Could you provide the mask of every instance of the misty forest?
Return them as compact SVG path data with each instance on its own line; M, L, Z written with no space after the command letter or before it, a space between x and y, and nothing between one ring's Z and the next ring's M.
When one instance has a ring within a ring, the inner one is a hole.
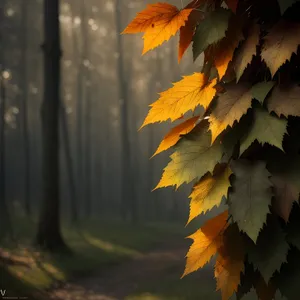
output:
M140 36L124 36L120 34L135 15L145 7L147 1L127 0L68 0L64 1L40 0L1 0L0 9L1 39L0 43L1 83L0 169L1 291L6 290L6 296L69 299L178 299L198 299L200 295L213 294L215 287L210 275L203 274L205 291L198 291L199 277L179 280L184 268L184 256L190 242L183 238L192 231L184 228L189 208L186 191L182 188L176 193L171 189L150 191L155 187L168 160L167 154L163 153L151 159L161 140L171 127L167 124L156 128L149 127L138 131L147 113L148 105L154 101L159 93L181 78L183 72L190 73L196 69L189 52L178 66L176 37L148 55L141 57L142 41ZM145 258L119 269L114 266L144 255ZM80 283L64 290L64 283L72 279ZM88 278L95 274L93 281L81 287L81 278ZM55 63L57 56L61 56L61 68ZM181 1L169 1L180 7ZM44 291L52 289L56 291L49 293ZM115 290L112 286L120 286Z
M161 2L128 0L0 0L0 299L115 300L241 300L298 300L300 276L300 207L300 139L300 0L172 0Z

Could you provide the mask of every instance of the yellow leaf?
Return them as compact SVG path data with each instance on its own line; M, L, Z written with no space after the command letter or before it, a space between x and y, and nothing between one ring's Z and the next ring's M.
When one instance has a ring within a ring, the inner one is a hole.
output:
M192 75L183 77L181 81L175 83L173 87L166 91L160 93L160 97L157 101L150 105L151 108L141 128L151 123L161 122L170 119L174 121L190 110L194 110L199 105L203 106L206 109L210 104L216 93L214 86L216 85L216 78L207 84L207 79L205 75L201 73L195 73Z
M209 129L211 130L212 134L212 144L218 136L229 126L232 127L235 121L239 122L244 113L245 115L247 111L251 106L252 96L249 86L240 84L241 85L232 85L226 89L228 90L219 96L216 106L212 112L209 119L210 125Z
M227 192L230 184L229 178L232 173L229 167L226 167L217 174L213 176L209 173L204 176L194 187L193 191L189 197L191 198L190 207L190 213L188 223L200 214L212 209L215 206L220 206L223 196L227 196Z
M175 127L166 135L156 151L153 155L152 157L168 149L176 144L179 140L181 135L184 135L188 133L194 128L196 123L200 116L196 116L189 119Z
M223 234L223 239L221 245L218 249L218 254L215 266L215 277L217 281L217 290L221 290L222 296L222 300L228 300L237 290L238 286L240 282L240 275L244 270L244 248L243 241L240 234L238 227L234 224L229 227Z
M194 240L194 241L189 250L186 257L187 257L185 270L182 276L183 277L190 273L202 268L205 264L209 262L211 258L215 255L222 242L222 235L224 231L228 225L227 221L228 217L228 210L211 219L204 224L201 229L196 231L195 233L188 237Z
M290 60L293 53L296 53L298 47L300 43L300 23L293 23L282 20L274 26L269 33L264 39L264 44L262 49L261 56L270 70L273 77L277 71L286 61Z
M208 124L206 120L204 120L196 126L192 132L182 138L175 147L175 152L170 157L172 159L164 170L162 177L155 189L175 185L177 188L184 183L188 183L195 179L200 178L208 172L212 173L215 167L222 159L224 152L222 144L217 142L211 146L211 135L208 130Z

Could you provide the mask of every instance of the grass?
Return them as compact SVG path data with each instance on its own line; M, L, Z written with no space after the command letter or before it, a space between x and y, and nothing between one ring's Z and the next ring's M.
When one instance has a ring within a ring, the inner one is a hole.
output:
M215 292L216 283L213 277L213 269L211 265L206 267L203 269L182 279L180 279L181 274L177 272L183 268L176 265L173 266L165 276L139 287L137 289L133 294L127 296L125 300L196 300L221 300L220 292Z
M153 247L167 238L171 236L181 239L187 233L182 225L172 225L158 224L133 226L129 224L93 221L87 222L81 225L81 230L79 231L69 226L63 226L63 235L67 244L73 249L73 255L51 255L38 251L30 246L32 242L36 228L36 224L23 219L19 219L14 222L16 239L18 239L18 248L15 243L10 242L2 243L2 252L13 257L14 257L17 263L1 269L1 279L7 290L21 291L26 294L32 290L44 290L49 288L53 285L70 279L75 276L83 276L103 272L110 266L131 258Z

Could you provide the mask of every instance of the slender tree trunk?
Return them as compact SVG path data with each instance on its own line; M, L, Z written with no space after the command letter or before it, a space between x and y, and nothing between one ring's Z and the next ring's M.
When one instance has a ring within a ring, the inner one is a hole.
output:
M73 162L71 153L70 144L70 137L68 129L67 118L66 113L65 106L62 101L60 111L61 120L62 134L63 138L62 138L64 149L66 163L66 167L69 184L70 198L71 220L72 225L78 224L77 197L73 166Z
M134 203L134 198L131 194L131 186L132 178L130 158L131 151L130 150L129 132L128 115L128 96L127 83L124 71L124 66L123 47L122 38L120 34L122 30L121 15L121 5L122 1L116 0L116 7L115 9L116 13L115 17L116 21L117 48L118 52L117 71L119 86L119 97L121 108L121 128L122 158L122 191L121 208L121 212L123 219L127 219L128 212L130 212L130 216L133 222L137 221L138 216L137 211L136 203Z
M6 105L5 82L3 76L3 71L5 70L4 63L4 25L3 23L4 19L4 15L5 1L0 2L0 238L8 235L11 228L11 224L6 199L6 175L5 152L6 148L5 131L5 113Z
M5 157L5 113L6 103L5 86L4 79L2 75L2 69L1 67L0 72L0 238L8 234L9 229L11 224L10 223L9 213L6 201L6 190Z
M22 131L23 140L24 162L24 170L25 168L24 177L24 205L27 216L31 216L31 191L30 186L31 178L31 174L30 170L31 166L30 159L30 143L29 139L28 116L28 109L27 111L28 103L28 99L27 78L28 74L27 69L27 25L28 17L27 19L28 9L28 2L23 0L22 9L22 32L21 36L22 40L22 57L23 65L21 69L21 81L20 83L22 91L21 109Z
M84 71L84 86L86 99L85 100L84 123L85 150L84 179L84 184L85 190L84 194L85 204L85 211L86 217L90 217L92 209L91 194L91 139L91 127L92 123L91 116L91 112L92 106L90 89L91 91L91 80L90 71L86 65ZM89 27L86 21L86 14L85 1L81 0L82 24L83 53L83 59L89 61L90 57L90 48Z
M78 196L77 198L78 202L78 206L79 210L82 199L82 191L83 169L83 137L82 139L83 131L82 113L83 111L83 95L84 97L83 88L83 66L84 68L83 62L84 58L83 54L81 50L76 30L74 28L73 33L74 50L76 59L78 59L77 81L76 110L76 170L77 188L78 186L77 192ZM81 29L84 21L81 17Z
M42 47L44 54L44 97L41 109L42 125L42 147L43 199L39 219L38 230L36 238L37 245L49 251L58 251L65 250L66 246L61 235L60 220L60 214L59 161L59 120L60 98L60 62L61 56L60 39L59 16L59 0L44 0L44 37L45 41Z

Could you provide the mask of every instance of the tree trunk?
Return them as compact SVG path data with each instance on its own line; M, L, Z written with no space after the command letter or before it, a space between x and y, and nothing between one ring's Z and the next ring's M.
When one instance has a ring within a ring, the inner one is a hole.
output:
M73 46L75 54L75 58L77 61L78 66L77 67L77 84L76 107L76 172L77 194L77 199L78 203L77 204L80 212L80 206L82 199L82 190L83 168L83 145L82 140L83 142L82 136L83 132L82 127L83 95L83 60L84 60L82 51L80 51L80 46L77 34L75 28L73 31L73 40L74 44ZM81 26L83 26L82 24L84 20L81 19Z
M6 178L5 149L6 145L5 140L5 115L6 103L5 86L5 82L3 77L4 65L4 36L3 27L5 1L3 1L0 6L0 238L6 237L11 229L11 225L10 221L9 212L7 205L6 198Z
M91 82L90 70L85 65L83 75L84 79L85 99L84 124L85 151L84 172L84 184L85 192L84 190L85 207L85 211L86 217L90 217L92 211L91 194L91 149L90 145L91 141L91 124L92 126L91 117L91 111L92 107L90 90L91 90ZM86 16L85 1L81 0L82 26L83 52L83 59L90 62L90 48L89 27L86 21Z
M49 251L56 251L67 250L61 234L60 221L60 215L59 162L59 120L60 98L60 61L61 57L60 40L59 15L59 0L44 0L44 37L45 41L42 46L44 55L44 97L41 109L42 127L42 156L43 188L43 196L36 239L37 245Z
M21 69L22 74L20 84L22 92L22 98L20 107L21 111L21 118L22 122L21 124L23 140L24 166L24 204L25 212L29 217L31 214L31 197L30 182L31 174L30 170L31 166L30 159L30 143L29 139L28 116L28 112L27 108L28 106L27 73L27 23L28 19L27 17L28 11L27 7L29 2L23 0L22 9L22 29L23 33L21 34L22 38L22 57L23 65Z
M2 67L0 70L0 238L2 238L8 234L11 225L10 220L8 209L6 201L6 184L5 177L6 179L5 168L5 117L6 99L5 90L4 79L2 75Z
M62 138L64 149L66 163L66 167L69 184L70 198L71 221L72 225L77 225L78 221L77 198L75 180L74 176L73 163L70 146L70 137L68 129L67 118L66 113L65 106L62 101L60 111L61 120L62 134Z
M136 222L138 218L137 206L135 202L135 197L132 197L131 193L132 179L132 174L130 158L131 151L130 146L129 134L128 113L129 112L128 105L128 97L127 82L124 71L124 66L123 47L122 38L120 34L122 30L121 15L121 0L116 0L116 5L115 9L117 44L118 55L117 64L117 71L119 86L119 99L121 108L121 128L122 160L122 188L121 209L121 213L124 220L127 218L129 211L132 222Z

